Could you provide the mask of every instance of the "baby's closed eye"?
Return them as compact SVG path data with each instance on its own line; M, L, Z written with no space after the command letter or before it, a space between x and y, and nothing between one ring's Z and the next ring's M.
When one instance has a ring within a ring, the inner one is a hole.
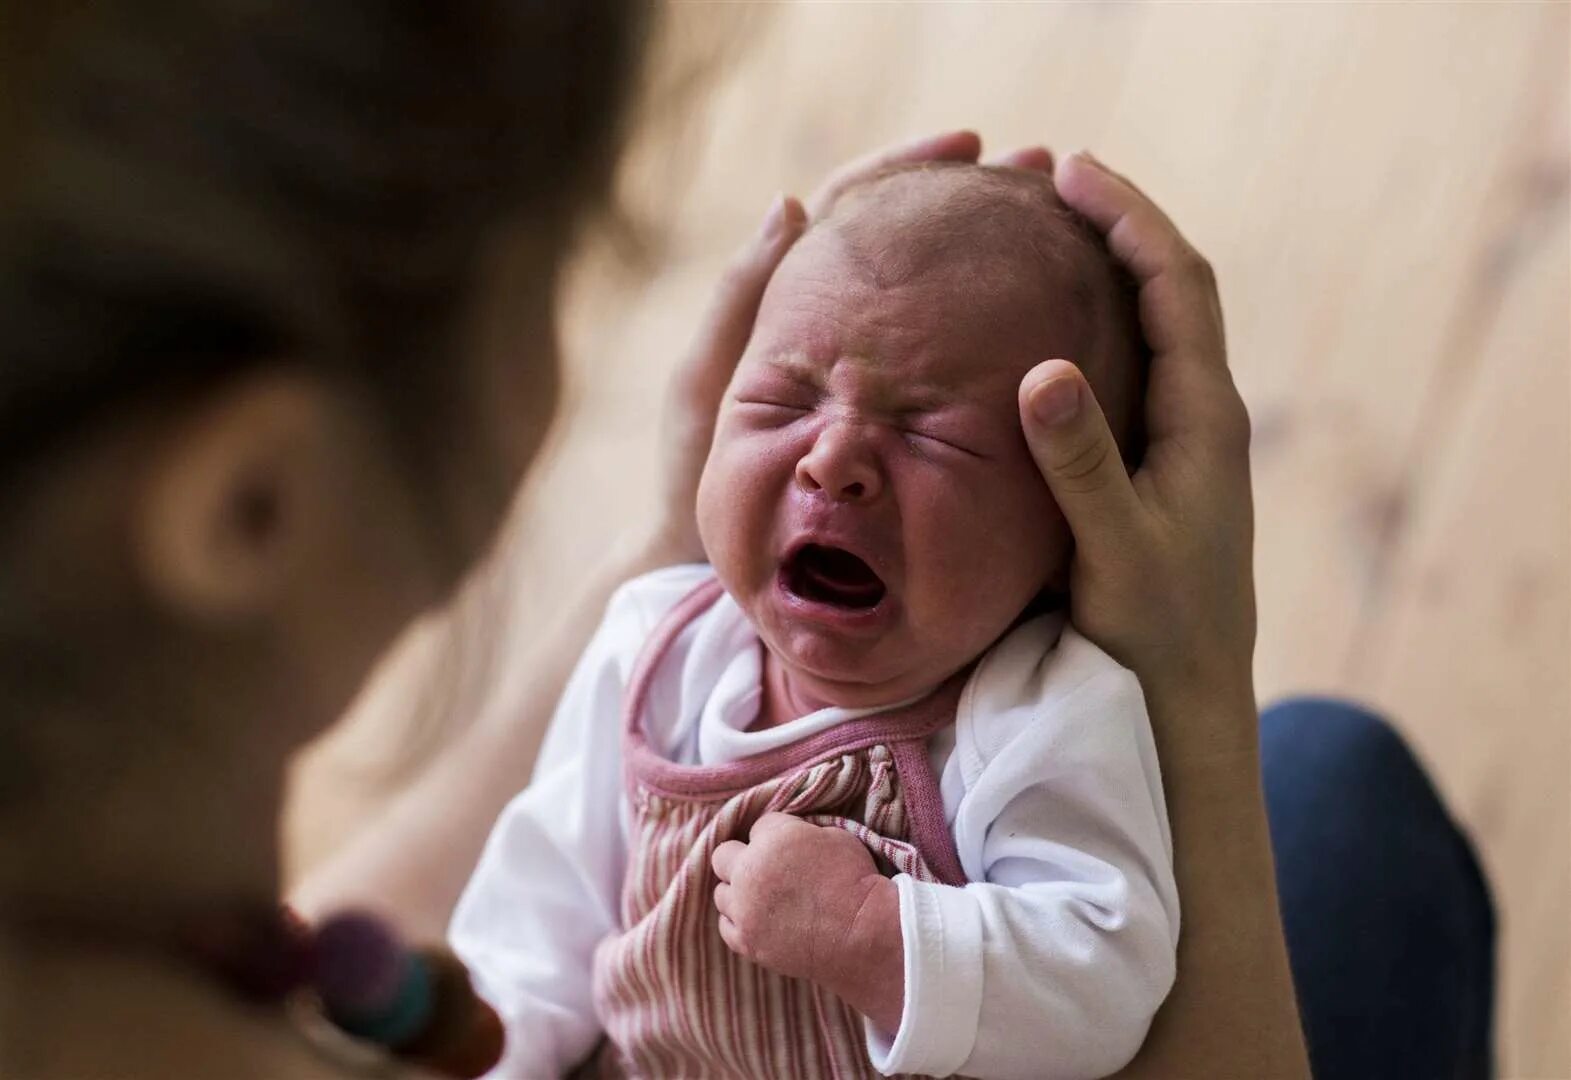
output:
M755 414L760 419L772 418L782 420L803 415L813 410L819 403L820 395L815 388L795 379L770 375L742 380L735 390L733 400L738 407Z
M930 414L910 414L899 420L899 430L908 441L944 451L951 451L973 458L985 459L990 456L987 452L987 441L976 428L976 424L964 423L960 419Z
M793 422L805 416L812 411L812 406L783 400L776 400L761 396L739 395L734 400L737 410L751 423L763 426L777 426Z
M909 440L916 440L924 444L933 445L971 457L981 458L985 455L957 441L955 437L916 428L906 428L901 433Z

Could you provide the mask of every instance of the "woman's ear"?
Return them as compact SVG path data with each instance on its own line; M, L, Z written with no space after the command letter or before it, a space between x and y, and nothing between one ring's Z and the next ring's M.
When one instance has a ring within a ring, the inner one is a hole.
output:
M342 404L324 383L284 370L247 376L198 401L173 420L134 497L132 519L135 565L153 598L168 610L198 619L246 621L265 614L281 603L312 542L311 530L323 528L332 481L335 420L341 421Z

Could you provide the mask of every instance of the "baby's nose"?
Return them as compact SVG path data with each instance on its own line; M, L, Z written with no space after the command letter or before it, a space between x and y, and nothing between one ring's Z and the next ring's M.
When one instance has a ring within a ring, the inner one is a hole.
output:
M799 460L796 470L796 482L803 491L821 493L836 501L859 502L875 499L882 490L882 477L876 458L850 425L836 425L826 428L818 437L810 451Z

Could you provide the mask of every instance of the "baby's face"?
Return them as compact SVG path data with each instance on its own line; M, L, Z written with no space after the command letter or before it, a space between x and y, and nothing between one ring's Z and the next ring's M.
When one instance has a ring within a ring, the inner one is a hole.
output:
M720 578L803 694L820 704L875 705L911 697L932 688L987 649L1046 584L1062 585L1069 552L1069 534L1028 452L1018 419L1017 392L1021 377L1039 360L1068 353L1072 336L1054 323L1037 274L1000 275L995 267L949 261L881 283L833 234L820 229L803 238L778 270L766 294L749 346L728 391L699 494L700 531Z

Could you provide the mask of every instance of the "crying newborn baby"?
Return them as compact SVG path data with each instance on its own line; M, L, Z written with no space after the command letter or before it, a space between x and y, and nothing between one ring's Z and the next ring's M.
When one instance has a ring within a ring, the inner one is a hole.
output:
M584 1075L1093 1077L1114 1072L1134 1055L1172 982L1179 918L1168 826L1150 725L1136 678L1066 624L1063 612L1071 538L1023 440L1016 399L1021 378L1039 361L1062 356L1080 365L1128 453L1143 392L1144 357L1132 292L1094 232L1060 205L1047 176L1011 169L933 163L894 168L852 187L795 245L773 276L722 410L699 496L699 525L713 565L672 568L629 583L617 595L562 699L531 785L505 811L453 920L452 941L509 1028L508 1076Z

